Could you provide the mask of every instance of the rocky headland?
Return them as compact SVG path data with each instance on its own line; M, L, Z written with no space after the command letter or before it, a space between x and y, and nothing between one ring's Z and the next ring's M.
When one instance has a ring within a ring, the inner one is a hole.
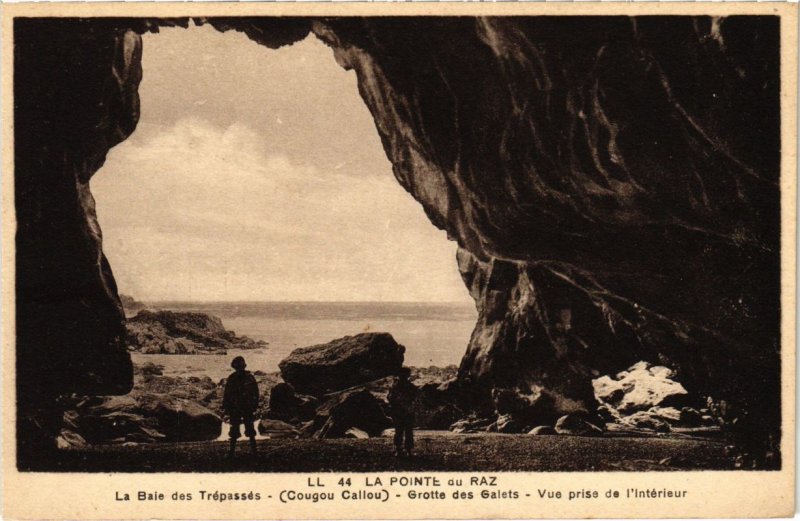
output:
M178 312L165 310L153 311L144 309L140 311L126 322L126 345L130 351L137 351L143 354L179 354L208 353L225 354L228 349L253 349L267 347L267 342L252 339L245 336L238 336L232 331L226 330L220 318L203 313L191 312Z
M137 300L133 297L125 294L120 294L119 296L124 312L126 316L131 316L141 310L146 309L148 306L143 302Z

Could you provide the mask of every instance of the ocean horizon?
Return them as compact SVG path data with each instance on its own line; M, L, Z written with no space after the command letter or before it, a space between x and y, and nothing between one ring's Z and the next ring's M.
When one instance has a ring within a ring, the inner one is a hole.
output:
M473 303L448 302L364 301L202 301L166 300L164 301L142 301L149 308L183 311L195 311L231 317L255 315L274 318L328 318L353 319L387 317L414 319L430 318L432 313L441 320L476 320L477 312Z
M268 342L268 347L253 351L229 352L229 355L241 354L247 358L249 369L269 372L278 371L278 363L297 348L326 343L341 337L366 332L389 332L399 344L406 346L405 364L418 367L458 365L466 349L477 318L474 305L458 303L424 302L391 302L247 301L194 302L190 301L142 301L148 308L188 312L201 312L219 317L226 329L233 331L237 334ZM166 374L184 374L188 371L197 375L206 374L216 379L230 372L227 360L230 356L208 355L142 355L135 352L134 361L141 363L151 361L164 365Z

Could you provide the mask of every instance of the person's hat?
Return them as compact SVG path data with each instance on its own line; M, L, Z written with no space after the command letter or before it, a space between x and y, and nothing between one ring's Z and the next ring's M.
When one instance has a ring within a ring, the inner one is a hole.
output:
M243 369L247 366L245 360L242 356L238 356L233 359L231 363L231 367L235 369Z

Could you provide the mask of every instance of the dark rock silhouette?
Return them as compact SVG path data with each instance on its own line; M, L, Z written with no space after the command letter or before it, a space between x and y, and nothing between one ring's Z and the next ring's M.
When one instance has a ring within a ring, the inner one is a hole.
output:
M221 418L195 401L173 397L165 394L145 393L136 393L136 395L99 397L88 399L78 405L75 415L77 426L77 433L91 443L118 443L127 441L140 442L171 441L199 441L216 439L221 434Z
M479 319L459 372L459 381L487 405L492 387L542 386L592 409L591 377L614 373L641 359L675 368L689 392L725 401L739 442L751 453L773 454L780 440L780 197L779 17L768 16L547 17L215 18L195 21L241 32L271 49L300 40L311 31L333 48L338 63L354 72L399 183L423 206L430 220L460 244L459 267L479 310ZM141 78L141 33L164 25L188 25L189 19L16 19L15 24L15 141L17 338L20 458L25 459L54 444L61 416L55 397L71 393L128 393L132 384L132 367L124 346L124 315L103 246L88 182L112 147L134 131L139 115L138 85Z
M413 379L414 373L413 369L411 381L419 389L412 404L415 427L421 429L446 430L455 422L464 417L465 413L470 409L467 405L459 403L459 397L446 386L441 383L432 382L424 383L428 378Z
M319 404L319 400L313 396L297 394L291 384L281 382L274 386L270 392L268 411L265 416L270 419L281 420L292 423L302 422L312 419L315 415L316 408Z
M162 376L163 374L164 366L160 364L156 364L151 362L147 362L140 366L134 366L134 375L153 376Z
M555 433L562 434L584 436L596 436L602 434L603 430L592 422L587 419L586 415L580 414L567 414L558 419L554 427Z
M497 432L497 423L496 418L484 418L486 417L478 418L471 416L454 422L449 429L456 433L465 433L486 431L489 432Z
M344 438L349 429L355 428L365 432L370 436L380 436L385 429L391 426L391 421L385 414L383 402L367 390L359 390L355 391L347 391L330 396L317 410L313 423L308 430L315 438Z
M294 438L299 437L300 431L290 424L279 420L263 418L258 422L258 430L259 434L270 436L272 438Z
M141 310L147 308L145 304L128 295L120 294L119 296L121 304L126 315L126 316L131 315Z
M534 386L524 392L518 388L511 389L505 388L493 388L492 397L497 417L496 428L498 432L515 433L528 432L532 428L538 425L552 425L559 417L569 414L580 412L585 413L589 411L583 402L569 399L541 387Z
M405 348L397 343L389 333L363 333L338 339L325 344L295 349L290 355L279 363L282 376L297 392L314 395L319 395L345 389L393 374L402 366Z

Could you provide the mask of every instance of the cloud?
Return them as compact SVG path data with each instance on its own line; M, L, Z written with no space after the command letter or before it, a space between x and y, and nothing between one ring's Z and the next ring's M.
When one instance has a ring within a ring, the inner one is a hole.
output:
M223 34L206 25L201 27L179 28L162 28L159 34L144 34L143 78L140 88L143 119L170 127L189 113L224 128L244 122L275 150L297 160L309 153L328 164L346 154L347 167L360 175L378 175L387 164L372 117L358 94L355 72L342 69L335 61L332 50L312 35L301 41L278 50L268 49L251 41L242 33L230 31Z
M266 49L233 30L223 34L207 26L184 29L162 28L159 34L144 34L141 120L133 136L110 151L107 163L92 181L106 251L122 291L143 299L230 300L343 300L470 301L456 268L455 245L429 223L420 205L395 182L371 116L358 94L355 74L337 66L331 50L312 36L280 50Z
M397 184L387 164L385 171L366 177L335 166L343 162L341 158L330 166L312 157L290 157L281 151L274 151L255 129L241 121L222 127L202 118L188 117L166 126L142 122L133 137L112 150L105 165L92 181L105 248L122 291L143 299L230 300L351 300L462 301L468 298L456 270L455 245L428 221L420 205Z

